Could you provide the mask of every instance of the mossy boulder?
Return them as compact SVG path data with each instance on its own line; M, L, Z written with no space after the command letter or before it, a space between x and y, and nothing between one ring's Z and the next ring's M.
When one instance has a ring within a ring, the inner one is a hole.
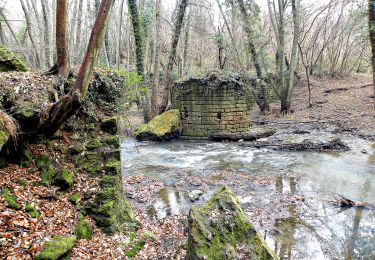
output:
M10 189L6 187L2 187L2 195L4 199L8 205L8 207L18 210L22 207L17 203L17 198Z
M93 232L90 224L87 220L81 219L77 224L75 228L75 233L74 231L75 236L79 239L85 239L89 240L92 238L93 234Z
M187 259L251 259L255 260L272 259L277 259L275 253L271 250L251 223L242 208L238 199L233 192L226 188L222 188L213 195L210 200L201 206L193 206L189 214L188 241L188 254Z
M106 118L102 119L101 124L101 129L104 131L113 135L117 134L118 128L118 120L116 116L108 118Z
M17 71L27 71L28 69L24 62L14 53L3 46L0 46L0 72Z
M40 212L36 209L35 208L32 204L28 203L27 203L25 207L25 212L29 213L29 215L33 218L38 218L40 216Z
M135 132L135 136L137 140L144 141L167 141L171 139L176 138L181 135L181 124L180 113L178 109L174 109L163 113L163 114L157 116L151 120L148 124L144 124L139 127Z
M74 248L75 245L77 240L76 236L71 236L65 237L59 236L55 236L51 242L47 242L45 245L43 250L39 253L35 255L34 259L37 260L55 260L60 259L69 255L70 251Z
M59 187L63 190L65 190L73 186L74 182L74 176L72 173L65 169L62 169L57 175L54 181L54 184Z
M54 167L50 159L51 158L49 158L45 156L41 156L36 159L35 163L40 172L42 180L42 183L47 186L50 186L52 183L56 175L56 172Z

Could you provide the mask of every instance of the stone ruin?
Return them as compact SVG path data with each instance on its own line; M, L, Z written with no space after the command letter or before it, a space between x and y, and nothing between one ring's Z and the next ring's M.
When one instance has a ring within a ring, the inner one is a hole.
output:
M182 135L193 137L208 137L213 134L222 132L231 133L239 133L248 131L251 123L250 113L249 115L250 106L247 101L244 84L240 80L239 75L229 75L223 76L217 73L211 73L200 77L193 77L186 79L182 79L176 82L172 89L172 101L173 107L180 110L182 122Z

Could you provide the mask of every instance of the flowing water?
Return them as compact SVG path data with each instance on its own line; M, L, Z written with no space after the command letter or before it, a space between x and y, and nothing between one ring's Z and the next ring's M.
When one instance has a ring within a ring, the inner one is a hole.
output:
M229 187L236 193L257 229L263 233L267 241L281 259L375 259L375 209L371 207L359 208L337 208L329 202L340 195L351 199L375 205L375 145L367 141L348 135L343 135L339 137L350 146L351 151L338 153L290 152L244 147L237 143L217 143L206 141L176 141L165 143L135 143L131 140L123 140L122 149L123 175L142 175L160 180L166 186L146 205L149 218L162 219L170 215L187 214L192 205L202 203L210 197L214 191L223 186ZM328 131L310 129L308 134L296 135L290 128L282 127L269 139L288 141L300 141L306 138L317 141L328 140L334 136ZM191 190L200 190L204 192L198 201L191 202L187 195Z

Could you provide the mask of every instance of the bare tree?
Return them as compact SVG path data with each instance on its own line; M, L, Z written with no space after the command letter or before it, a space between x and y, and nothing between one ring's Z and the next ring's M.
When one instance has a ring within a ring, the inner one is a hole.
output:
M166 83L164 88L160 110L162 112L168 110L171 104L171 87L173 79L172 78L172 73L175 60L177 51L177 48L185 15L186 10L188 2L188 0L181 0L178 6L178 9L176 19L172 36L172 40L171 47L169 54L167 69Z
M371 60L372 58L373 79L374 97L374 99L373 97L374 103L374 110L375 108L375 0L369 0L368 3L368 7L369 27L369 32L371 45L372 51L372 55Z

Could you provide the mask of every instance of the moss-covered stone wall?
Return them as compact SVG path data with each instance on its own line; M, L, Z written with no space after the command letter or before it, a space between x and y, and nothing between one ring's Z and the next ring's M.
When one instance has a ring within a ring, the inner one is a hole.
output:
M217 82L216 80L214 85L209 82L199 81L186 81L181 83L176 83L173 88L172 95L172 100L173 106L181 111L182 123L182 135L186 136L201 137L207 137L214 133L221 132L243 132L248 131L251 121L249 113L249 108L246 101L246 96L242 85L230 81L224 82Z

